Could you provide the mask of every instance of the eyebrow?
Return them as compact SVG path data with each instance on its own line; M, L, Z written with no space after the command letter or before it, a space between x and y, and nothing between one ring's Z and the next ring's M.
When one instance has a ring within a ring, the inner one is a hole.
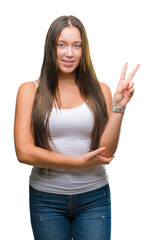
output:
M62 42L66 43L66 41L64 40L59 39L58 42ZM74 41L73 43L81 43L81 41L79 39L78 41Z

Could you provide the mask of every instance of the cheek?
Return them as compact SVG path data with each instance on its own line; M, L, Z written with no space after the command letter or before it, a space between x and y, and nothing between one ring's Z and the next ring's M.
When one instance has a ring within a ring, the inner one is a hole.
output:
M62 58L65 53L65 51L61 49L57 49L57 59L60 58L58 59Z
M57 61L61 56L61 52L57 50Z
M61 65L61 56L60 51L57 50L56 54L57 52L56 59L56 65L57 71Z
M80 51L77 56L78 61L80 61L82 56L82 51Z

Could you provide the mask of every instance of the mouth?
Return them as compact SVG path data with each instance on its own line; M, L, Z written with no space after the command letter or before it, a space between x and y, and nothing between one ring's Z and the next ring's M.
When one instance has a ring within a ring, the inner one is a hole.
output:
M72 66L75 61L73 60L64 60L66 59L62 60L62 62L63 62L65 66Z
M61 60L64 62L69 63L73 63L75 61L73 60Z

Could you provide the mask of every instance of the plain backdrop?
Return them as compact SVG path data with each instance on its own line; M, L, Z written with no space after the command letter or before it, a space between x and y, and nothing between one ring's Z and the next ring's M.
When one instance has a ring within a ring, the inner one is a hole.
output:
M83 23L86 29L89 41L92 60L98 77L100 82L104 82L110 87L113 95L117 85L123 65L128 61L128 68L127 75L137 64L141 64L140 68L134 78L135 86L135 93L131 101L127 107L122 125L119 146L114 159L111 164L107 166L110 182L112 202L112 240L154 240L154 234L153 230L154 202L153 186L154 158L153 149L154 142L153 138L154 134L153 94L154 90L154 42L153 25L154 21L153 6L153 0L131 0L103 0L87 1L79 0L75 1L69 0L60 1L44 0L28 0L24 1L20 0L6 0L1 2L0 7L0 112L0 150L1 154L0 165L1 169L0 178L0 203L1 239L6 240L12 239L19 240L32 240L33 238L30 222L29 211L29 177L31 170L31 166L20 164L17 160L14 148L13 130L15 106L17 90L23 82L32 81L39 78L43 57L43 52L46 34L51 23L54 19L62 15L73 15L79 18Z

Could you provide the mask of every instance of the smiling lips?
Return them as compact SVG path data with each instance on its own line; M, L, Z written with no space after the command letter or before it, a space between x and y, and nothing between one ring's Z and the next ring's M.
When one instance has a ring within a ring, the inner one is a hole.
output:
M73 60L62 60L66 66L72 66L75 61Z

